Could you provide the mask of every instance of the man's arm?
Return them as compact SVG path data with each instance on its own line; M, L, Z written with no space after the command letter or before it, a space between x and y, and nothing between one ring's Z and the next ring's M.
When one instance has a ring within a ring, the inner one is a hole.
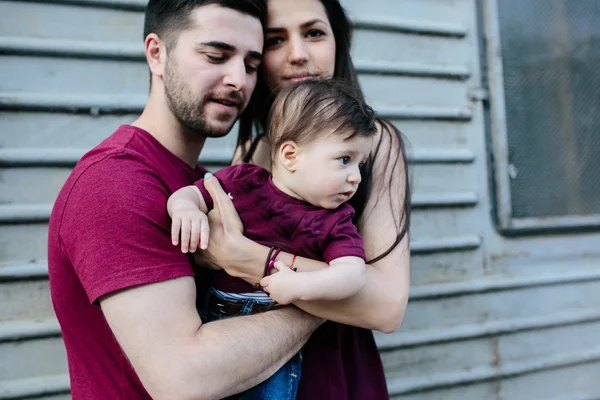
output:
M322 321L293 307L289 307L256 315L233 318L202 324L195 307L196 287L192 277L184 277L157 283L134 287L107 295L100 299L100 304L108 323L147 391L155 399L219 399L248 389L267 379L298 351Z

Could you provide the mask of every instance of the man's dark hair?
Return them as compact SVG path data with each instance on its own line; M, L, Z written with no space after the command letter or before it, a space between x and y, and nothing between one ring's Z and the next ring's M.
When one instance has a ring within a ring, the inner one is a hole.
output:
M362 136L373 136L377 131L374 110L363 102L363 97L358 88L346 81L331 79L324 80L310 80L301 82L282 88L275 99L270 111L267 134L273 155L282 144L288 141L293 141L299 144L309 143L326 135L343 135L349 138L357 135Z
M154 0L149 0L145 11L144 34L144 40L151 32L156 34L166 43L167 49L175 45L178 34L182 31L191 27L192 21L190 17L191 12L200 6L213 5L232 9L259 19L264 28L266 24L267 16L267 9L266 0Z

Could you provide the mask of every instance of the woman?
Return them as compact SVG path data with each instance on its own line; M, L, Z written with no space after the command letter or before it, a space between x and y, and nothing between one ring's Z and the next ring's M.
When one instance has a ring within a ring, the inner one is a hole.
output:
M333 302L298 302L294 304L307 312L333 322L327 322L314 334L304 348L304 359L298 399L341 399L350 398L379 399L388 397L381 362L371 331L392 332L398 328L403 317L408 298L409 276L409 255L408 232L410 208L404 145L400 132L390 123L379 119L377 136L369 165L363 173L363 179L358 192L350 202L356 211L356 222L363 240L368 261L367 284L359 294L349 299ZM268 19L261 76L250 105L240 120L239 146L233 163L252 162L268 169L270 165L270 146L262 137L269 108L270 93L279 86L302 79L314 77L335 77L357 83L357 75L350 56L351 26L338 0L268 0ZM248 241L241 243L227 239L227 232L218 233L213 228L208 253L230 275L240 277L253 284L260 280L264 261L269 249ZM294 265L301 271L325 268L327 264L297 257ZM282 253L277 259L289 264L293 255ZM253 125L260 134L252 139ZM240 226L231 222L228 226Z

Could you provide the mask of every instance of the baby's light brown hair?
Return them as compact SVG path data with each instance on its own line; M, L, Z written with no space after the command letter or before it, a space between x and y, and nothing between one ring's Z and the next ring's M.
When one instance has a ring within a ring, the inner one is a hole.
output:
M293 141L299 145L310 142L321 137L332 128L332 134L345 134L349 138L356 135L371 136L377 132L375 121L375 114L372 108L365 104L359 91L349 82L332 79L325 80L305 80L283 88L278 93L274 101L269 114L267 136L272 148L271 158L275 160L275 155L280 146L287 141Z

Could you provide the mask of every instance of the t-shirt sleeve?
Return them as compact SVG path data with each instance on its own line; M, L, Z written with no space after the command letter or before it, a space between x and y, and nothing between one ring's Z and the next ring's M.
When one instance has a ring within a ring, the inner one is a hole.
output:
M323 256L324 261L328 263L337 258L351 256L359 257L366 261L366 258L363 246L363 241L357 229L352 220L354 213L350 206L350 210L347 209L340 213L342 215L336 221L329 233L327 237L326 244Z
M166 203L170 193L166 185L152 168L130 155L120 154L110 156L88 167L79 177L68 196L62 218L59 234L63 252L70 259L91 303L95 303L101 296L125 288L162 281L179 277L195 275L187 257L170 240L170 221L166 208Z

